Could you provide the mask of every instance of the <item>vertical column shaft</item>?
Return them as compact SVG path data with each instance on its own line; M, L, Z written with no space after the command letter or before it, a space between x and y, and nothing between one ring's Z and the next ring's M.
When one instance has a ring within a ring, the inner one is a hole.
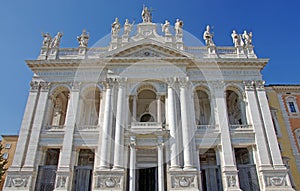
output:
M189 107L187 93L187 85L188 87L187 81L184 80L186 79L182 79L182 80L180 83L180 101L181 111L182 131L183 148L184 160L184 168L193 168L193 161L191 152L192 146L192 139L190 131L190 127L189 120L188 111Z
M69 97L65 125L65 133L63 143L63 145L59 161L58 170L67 171L69 171L71 167L70 165L71 163L72 150L73 142L74 126L75 128L76 119L78 110L79 96L79 86L76 82L76 84L73 84L72 90Z
M104 116L102 136L101 154L100 159L100 168L108 168L110 167L110 163L111 143L111 133L112 113L112 89L113 85L112 81L108 81L106 85L106 95L104 112Z
M178 155L179 155L177 143L178 143L177 138L176 125L176 118L175 107L174 90L172 86L173 84L174 86L174 82L172 79L169 81L168 90L168 118L169 122L170 138L169 142L170 146L170 164L171 168L178 168L179 166L179 160Z
M33 121L32 131L29 142L25 161L24 166L23 168L29 170L33 170L35 163L36 156L38 149L38 144L40 136L40 132L42 128L43 124L44 115L46 110L46 106L48 98L48 95L50 84L51 83L43 82L41 84L41 91L39 96L37 105L35 113L34 122Z
M37 100L39 92L39 83L37 82L31 82L30 85L31 85L31 89L28 98L24 115L21 126L17 145L14 157L10 170L14 170L18 171L22 167L26 152L26 147L29 143L30 134L30 130L32 127L31 125L34 118L34 115L36 107Z
M135 141L135 137L131 137L130 144L130 164L129 181L129 191L137 191L135 190L136 178L136 154Z
M157 96L157 122L160 122L158 123L162 122L162 114L161 111L162 113L161 102L161 96Z
M135 94L133 97L133 106L132 121L136 122L134 121L136 121L137 113L137 97Z
M123 158L124 152L124 137L125 117L125 113L124 109L126 105L125 94L125 84L123 80L121 79L120 78L119 85L118 95L117 104L116 125L115 138L114 158L114 168L121 168L123 167L123 163L124 157Z
M163 156L163 148L162 137L158 137L158 144L157 148L158 156L158 191L163 191L164 189L164 164L163 159L164 161Z

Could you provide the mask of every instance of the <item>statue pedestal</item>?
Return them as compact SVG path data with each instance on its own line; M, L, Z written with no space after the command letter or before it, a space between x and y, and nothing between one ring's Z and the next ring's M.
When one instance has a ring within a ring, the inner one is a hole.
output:
M40 55L38 56L38 60L46 60L47 58L48 51L48 47L44 46L41 47Z
M87 47L79 47L78 50L78 58L83 59L85 59L87 50Z
M245 48L246 53L248 58L257 58L257 57L254 52L253 46L251 45L246 45Z

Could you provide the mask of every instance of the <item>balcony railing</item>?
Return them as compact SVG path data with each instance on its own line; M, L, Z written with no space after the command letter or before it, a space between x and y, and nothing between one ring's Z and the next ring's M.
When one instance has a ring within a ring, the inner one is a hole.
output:
M131 124L131 128L141 128L148 129L146 128L157 129L162 128L163 126L161 122L132 122Z
M50 131L64 131L65 127L64 125L47 125L45 128L45 130Z
M97 125L80 125L76 128L80 131L93 131L97 130L99 126Z
M218 126L216 125L197 125L197 129L200 130L216 130Z
M252 125L244 124L230 124L229 126L230 130L234 130L232 131L238 130L242 130L240 131L245 130L251 130L252 129Z

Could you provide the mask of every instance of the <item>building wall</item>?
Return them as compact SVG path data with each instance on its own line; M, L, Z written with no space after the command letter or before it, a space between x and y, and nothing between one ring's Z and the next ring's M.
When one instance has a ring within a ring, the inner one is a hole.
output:
M277 132L278 142L279 142L282 155L284 161L288 158L288 165L293 178L294 184L296 190L300 190L300 182L297 180L300 180L300 173L299 165L297 165L296 156L298 150L293 149L293 145L299 150L299 144L297 142L295 134L295 130L300 127L300 122L299 113L294 114L290 114L287 103L286 98L294 94L285 94L290 91L286 89L284 91L284 86L280 87L280 89L277 87L268 86L270 87L266 87L267 91L268 99L271 110L274 109L276 110L276 116L277 120L273 117L275 128L276 126L276 120L278 121ZM297 104L300 104L299 99L297 99ZM290 136L291 132L292 132L293 137ZM297 98L300 98L298 94Z
M14 156L16 148L18 137L17 135L2 135L2 138L1 145L4 147L2 151L3 153L7 153L8 155L8 159L7 157L8 163L6 164L6 168L9 168L11 166ZM4 185L4 181L6 177L6 173L2 178L0 186L0 189L1 191Z

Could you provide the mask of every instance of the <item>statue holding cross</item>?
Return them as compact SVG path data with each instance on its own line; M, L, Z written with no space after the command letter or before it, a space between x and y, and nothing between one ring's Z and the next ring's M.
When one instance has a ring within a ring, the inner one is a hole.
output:
M151 10L148 9L148 7L143 7L142 16L143 22L146 23L144 22L149 23L153 22L152 21L152 17Z

